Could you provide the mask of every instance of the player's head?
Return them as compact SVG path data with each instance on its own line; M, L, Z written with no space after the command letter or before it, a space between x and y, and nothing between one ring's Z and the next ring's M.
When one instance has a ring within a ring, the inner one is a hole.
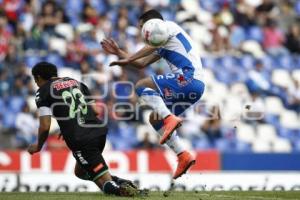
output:
M152 9L150 10L149 10L142 14L139 18L139 26L142 27L144 23L151 19L159 19L164 20L162 16L157 10Z
M41 63L37 63L32 69L32 74L36 83L40 87L49 80L54 77L57 77L57 67L53 64L46 62L39 62Z

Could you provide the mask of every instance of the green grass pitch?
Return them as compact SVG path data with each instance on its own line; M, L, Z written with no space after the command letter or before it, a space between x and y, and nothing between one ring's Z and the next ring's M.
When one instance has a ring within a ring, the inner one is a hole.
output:
M124 200L286 200L300 200L300 192L261 192L257 191L253 192L249 191L250 192L173 192L169 193L159 192L150 192L149 196L141 198L142 197L129 198L109 196L104 195L100 193L16 193L0 193L0 199L3 200L113 200L117 199Z

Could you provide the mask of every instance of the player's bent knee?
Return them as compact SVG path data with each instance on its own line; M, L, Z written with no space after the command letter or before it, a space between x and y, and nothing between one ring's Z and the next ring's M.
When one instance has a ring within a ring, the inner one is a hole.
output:
M156 130L160 130L162 128L163 124L163 122L161 118L157 113L153 112L152 112L149 117L149 121L154 128Z
M147 88L156 89L156 87L153 82L151 78L147 77L149 78L145 78L138 81L135 85L136 92L139 92L137 91L143 89Z
M162 119L160 117L157 113L153 112L152 112L149 117L149 122L153 125L155 125L161 122Z

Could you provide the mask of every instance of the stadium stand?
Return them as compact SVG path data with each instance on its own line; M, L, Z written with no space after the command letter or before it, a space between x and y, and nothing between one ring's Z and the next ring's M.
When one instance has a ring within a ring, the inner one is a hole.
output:
M149 147L156 148L158 139L152 129L145 121L149 108L137 106L135 97L131 95L131 89L126 84L120 85L115 90L116 94L126 98L116 98L111 91L115 82L128 80L133 82L152 73L162 73L167 71L166 63L160 62L143 71L139 71L117 67L109 68L109 63L117 58L103 52L99 43L104 37L113 37L121 47L131 52L138 50L143 45L138 29L136 28L138 16L144 11L152 7L158 8L166 19L175 20L190 33L197 44L204 67L204 79L207 85L203 99L192 114L188 111L185 115L188 119L178 133L184 138L184 143L188 148L203 149L211 149L216 148L224 152L300 152L300 22L300 1L296 0L208 0L159 0L155 1L149 0L118 1L110 0L0 0L0 149L24 148L35 136L36 132L22 134L22 130L32 130L32 121L36 121L34 98L35 85L30 75L30 69L37 62L44 60L57 64L61 76L71 76L86 83L92 90L92 94L100 96L96 103L105 116L103 105L107 105L109 117L109 148L120 150ZM211 112L216 110L221 118L208 124L204 117L212 117ZM138 111L132 112L126 110L128 103L132 103ZM123 103L117 112L111 112L114 103ZM51 128L53 134L58 132L56 127ZM55 145L48 144L48 148L55 148ZM128 117L126 121L118 119ZM28 105L29 110L23 109ZM21 127L18 121L23 122Z

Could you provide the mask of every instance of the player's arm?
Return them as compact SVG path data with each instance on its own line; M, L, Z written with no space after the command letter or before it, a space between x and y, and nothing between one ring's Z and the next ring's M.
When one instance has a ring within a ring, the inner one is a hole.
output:
M38 134L38 138L36 143L29 146L28 151L31 155L32 154L39 152L42 148L48 137L51 123L51 116L49 115L45 115L47 116L40 116L39 118L40 126L39 124Z
M110 66L118 65L121 66L129 65L129 64L135 67L136 68L140 69L144 68L160 59L160 56L152 53L151 54L145 57L137 59L137 60L132 61L124 59L117 61L111 63Z
M116 61L111 63L110 66L116 65L125 66L129 64L137 68L143 68L150 64L155 62L160 59L160 56L152 53L157 49L155 48L150 46L146 46L133 55L131 55L120 48L119 47L115 41L111 39L104 39L101 43L102 47L106 53L117 55L118 57L122 59L123 60Z
M47 90L40 90L37 92L36 99L36 103L38 110L39 119L38 138L36 143L35 144L31 144L28 148L28 153L33 154L39 152L42 148L48 137L51 123L52 110L51 110L49 102L49 91Z

